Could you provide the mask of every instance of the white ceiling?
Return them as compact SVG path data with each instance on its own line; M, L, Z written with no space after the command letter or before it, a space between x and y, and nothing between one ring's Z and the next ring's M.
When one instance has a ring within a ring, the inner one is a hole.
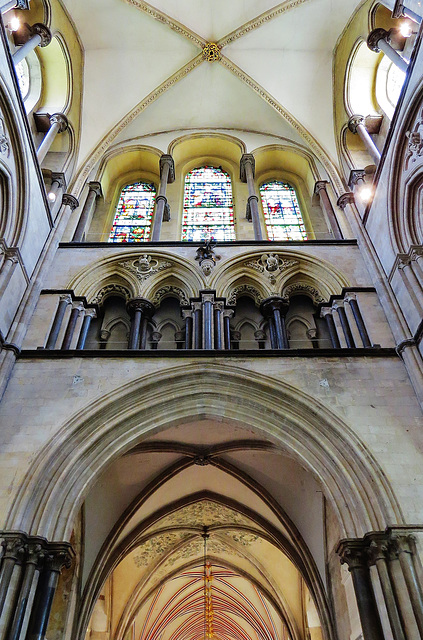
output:
M139 138L159 132L192 128L218 129L224 127L286 137L303 142L311 134L317 143L309 142L316 152L319 144L333 160L336 156L333 128L332 63L334 46L358 4L358 0L287 0L283 4L265 0L154 0L148 4L140 0L62 0L77 30L85 51L82 127L80 162L84 162L107 136L107 146L119 139ZM225 63L204 61L159 94L124 125L120 123L175 73L201 53L202 42L221 40ZM287 121L292 115L299 125ZM265 20L256 19L265 12ZM224 36L236 32L229 40Z

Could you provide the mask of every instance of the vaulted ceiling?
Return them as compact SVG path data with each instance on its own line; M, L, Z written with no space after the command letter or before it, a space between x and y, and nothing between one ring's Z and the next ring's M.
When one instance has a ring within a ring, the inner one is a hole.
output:
M289 141L306 146L318 157L333 160L337 157L333 127L333 93L332 74L333 52L340 35L359 4L358 0L287 0L281 3L265 0L154 0L149 3L137 0L62 0L78 32L84 51L84 86L80 162L97 159L107 146L123 140L142 140L163 148L165 140L158 135L169 131L174 138L176 131L223 129L253 134L256 138L249 138L251 145L258 144L260 135ZM211 63L202 58L203 46L208 42L217 42L222 59Z

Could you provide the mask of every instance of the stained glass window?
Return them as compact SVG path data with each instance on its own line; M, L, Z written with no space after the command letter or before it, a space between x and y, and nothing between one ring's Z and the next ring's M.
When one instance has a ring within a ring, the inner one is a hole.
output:
M260 192L269 240L295 240L299 241L306 240L307 236L297 197L295 190L290 184L279 181L271 181L261 185Z
M27 61L24 59L16 65L15 64L15 69L18 81L19 88L21 93L22 99L25 100L29 92L30 86L30 76L29 69Z
M124 187L121 192L111 232L109 238L109 242L133 242L149 240L152 220L152 216L155 200L156 189L154 184L150 183L137 182Z
M220 168L209 166L205 166L195 169L188 173L185 179L182 236L183 241L199 241L212 238L219 241L230 241L235 240L235 235L233 215L233 204L231 182L230 176Z

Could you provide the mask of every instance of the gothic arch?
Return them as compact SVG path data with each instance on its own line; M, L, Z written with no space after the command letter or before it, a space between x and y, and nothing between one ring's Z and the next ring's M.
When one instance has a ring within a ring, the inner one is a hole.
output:
M265 435L296 459L318 479L337 516L342 533L347 537L358 537L370 530L381 530L389 523L402 522L401 511L390 485L373 456L347 424L325 406L300 390L284 383L240 368L204 361L199 364L177 367L156 375L154 381L142 377L93 402L68 420L40 453L28 471L7 518L6 529L22 530L52 539L69 539L76 515L87 493L101 472L113 461L142 441L143 436L200 415L242 423Z

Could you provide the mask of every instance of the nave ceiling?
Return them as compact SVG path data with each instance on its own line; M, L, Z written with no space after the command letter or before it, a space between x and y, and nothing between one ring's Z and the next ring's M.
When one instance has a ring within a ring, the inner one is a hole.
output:
M359 3L355 0L293 0L277 3L266 0L218 0L212 3L207 0L156 0L150 3L132 0L62 0L81 40L84 51L84 102L79 162L85 163L89 157L92 167L110 144L128 140L154 144L160 132L220 129L255 133L250 143L258 146L271 138L291 141L309 148L319 159L336 158L333 118L332 62L334 47ZM221 48L221 61L204 61L201 48L208 42L216 42Z

